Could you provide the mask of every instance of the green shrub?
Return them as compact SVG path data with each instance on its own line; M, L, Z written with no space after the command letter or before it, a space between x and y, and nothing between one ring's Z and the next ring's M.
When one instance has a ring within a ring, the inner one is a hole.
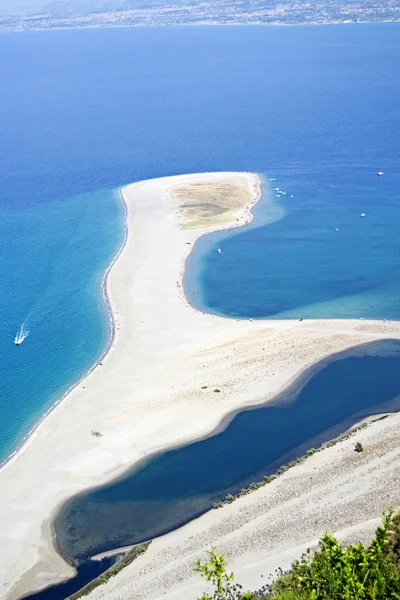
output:
M208 561L202 563L201 560L198 560L195 567L195 571L201 574L201 576L214 585L216 591L217 597L221 600L227 599L232 579L233 581L233 573L228 574L226 571L225 556L219 554L216 548L212 548L212 550L207 552L208 556ZM204 593L200 600L212 600L212 598Z
M361 442L357 442L355 445L355 446L354 450L359 453L363 451L364 450L363 446Z
M220 556L214 548L209 552L210 560L202 566L198 561L196 570L215 585L216 590L213 596L204 595L200 600L400 600L400 515L395 515L391 510L382 515L382 523L378 528L370 546L365 547L361 542L345 548L329 533L325 534L320 541L318 550L312 554L309 549L298 561L293 562L290 570L286 573L280 572L277 578L271 585L254 592L244 592L239 585L232 585L233 575L226 575L225 558Z
M395 552L399 539L399 535L393 536L395 530L398 526L399 518L390 511L382 516L382 524L377 530L371 545L367 548L361 543L345 548L330 534L325 534L320 542L319 549L314 555L307 553L302 556L300 560L293 563L290 571L279 578L271 587L272 597L277 600L284 598L283 593L290 592L297 593L299 598L309 598L315 600L333 600L337 599L346 600L398 600L400 596L400 580L397 564L398 557Z

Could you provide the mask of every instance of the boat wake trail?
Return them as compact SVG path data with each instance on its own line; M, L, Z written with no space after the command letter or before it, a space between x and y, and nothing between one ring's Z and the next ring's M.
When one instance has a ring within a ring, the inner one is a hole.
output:
M30 333L28 329L26 329L25 324L26 323L22 323L19 330L16 335L14 341L15 344L18 345L22 344L22 343Z

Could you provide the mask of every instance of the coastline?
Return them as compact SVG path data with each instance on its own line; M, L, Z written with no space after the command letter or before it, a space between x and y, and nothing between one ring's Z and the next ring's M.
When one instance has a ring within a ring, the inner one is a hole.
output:
M400 19L375 19L377 20L353 21L348 20L316 21L302 21L290 23L277 21L273 22L247 21L245 22L226 22L222 21L218 22L205 22L201 21L193 23L189 22L183 23L179 22L175 23L158 23L152 24L146 23L122 24L109 23L103 26L97 24L89 25L79 25L67 27L59 26L26 29L12 28L3 28L0 31L7 33L15 33L20 34L26 31L47 32L63 30L82 30L104 28L118 28L123 29L141 27L139 28L160 27L243 27L249 26L254 27L286 27L284 28L303 27L337 26L339 25L346 26L353 25L398 24Z
M109 338L100 356L92 366L59 397L45 412L40 419L36 422L28 433L24 436L15 449L0 464L0 469L16 456L19 452L23 451L25 445L41 424L56 407L96 369L106 358L115 340L115 322L111 303L109 299L108 276L114 264L119 257L126 243L128 233L127 220L127 214L128 208L123 197L120 189L117 190L124 207L124 236L120 246L116 254L106 268L101 283L101 294L104 304L105 309L108 314L109 326Z
M66 499L78 492L111 480L151 452L202 437L215 428L215 423L229 412L267 400L310 365L334 352L362 343L390 337L400 338L400 325L391 323L350 321L309 321L301 324L288 321L235 321L193 311L183 294L182 281L186 259L198 237L214 229L183 230L168 197L169 188L184 182L224 179L258 181L252 174L208 173L157 179L128 186L120 192L126 207L126 238L104 277L114 330L108 350L85 377L86 388L76 383L64 402L59 401L37 427L21 449L0 470L0 482L10 488L10 498L3 498L0 532L2 532L0 578L8 583L7 598L14 599L26 591L40 588L70 576L72 571L50 545L52 516ZM218 400L200 392L200 385L206 376L224 384ZM267 364L274 356L276 372L265 373L264 364L256 364L264 345L268 345ZM253 203L243 212L239 227L250 217ZM230 354L235 349L235 369L232 373ZM101 431L101 438L93 438L91 430Z

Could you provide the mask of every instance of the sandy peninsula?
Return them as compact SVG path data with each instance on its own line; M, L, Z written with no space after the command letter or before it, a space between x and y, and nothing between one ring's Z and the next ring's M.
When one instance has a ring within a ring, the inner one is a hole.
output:
M3 598L11 600L72 575L73 571L54 550L51 522L64 500L87 488L113 479L148 453L210 433L232 409L269 399L305 369L323 357L352 346L383 338L400 338L400 324L359 321L237 321L205 315L192 309L181 290L185 259L199 236L216 229L243 225L251 219L251 208L260 198L260 178L250 173L204 173L144 181L128 186L121 191L127 207L127 235L125 245L108 275L107 288L115 323L115 336L106 358L42 422L20 451L0 470L0 487L6 491L0 498L0 583ZM213 543L227 549L235 565L248 573L269 555L288 552L317 537L329 518L344 530L355 523L354 513L336 521L336 514L346 515L348 500L345 491L353 482L352 464L339 468L334 486L334 465L340 457L349 462L344 443L324 452L295 468L273 484L219 511L212 511L197 521L154 542L148 553L92 597L123 598L196 598L197 588L191 577L191 565L202 550ZM397 452L395 416L362 432L373 437L375 446L356 465L360 494L387 463L388 474ZM370 521L389 503L386 489L367 512ZM222 393L203 392L204 382L218 386ZM302 520L298 534L292 529L295 517ZM359 509L360 523L365 521L366 512ZM277 523L275 530L268 530L267 524ZM353 494L356 505L363 502ZM234 536L241 536L240 548ZM279 508L284 501L288 509Z

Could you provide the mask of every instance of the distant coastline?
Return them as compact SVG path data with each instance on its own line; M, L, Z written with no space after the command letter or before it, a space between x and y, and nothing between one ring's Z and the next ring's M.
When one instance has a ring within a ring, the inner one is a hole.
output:
M287 4L278 4L272 8L264 8L265 14L261 14L263 9L246 11L245 6L233 11L228 3L216 4L209 2L200 4L180 5L176 6L174 12L166 9L161 4L155 8L131 9L84 14L55 14L37 11L0 15L0 32L47 31L79 29L159 27L212 26L277 26L355 25L381 23L400 23L400 11L386 2L386 9L376 0L369 9L355 8L351 11L339 13L342 6L339 0L336 4L322 3L320 7L288 8Z

